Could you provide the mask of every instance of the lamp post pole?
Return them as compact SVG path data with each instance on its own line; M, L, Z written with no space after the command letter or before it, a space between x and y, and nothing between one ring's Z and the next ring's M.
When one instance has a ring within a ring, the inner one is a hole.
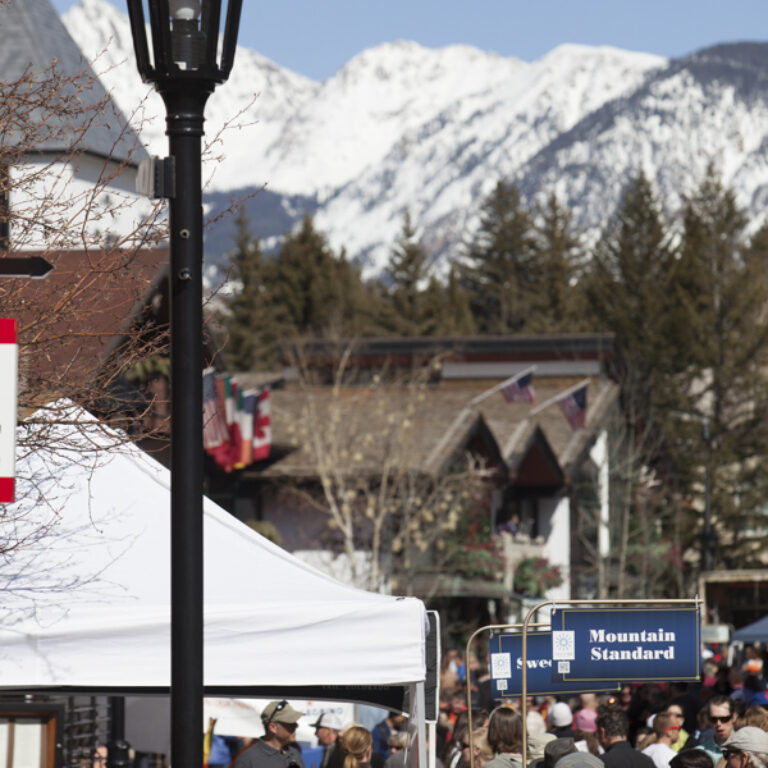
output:
M176 186L170 205L170 270L171 408L171 750L173 766L203 766L202 726L203 722L203 519L202 486L203 473L202 418L202 229L201 144L204 102L207 95L172 93L163 93L167 111L167 131L170 155L175 164Z
M144 81L153 83L165 102L170 158L163 163L164 189L149 194L170 198L170 222L171 472L171 757L174 768L200 768L203 764L203 647L204 607L203 556L202 275L203 245L201 167L201 148L205 103L217 84L226 81L233 63L242 0L228 1L220 57L217 61L222 0L127 0L138 69ZM151 55L146 33L145 4L148 10L152 36Z

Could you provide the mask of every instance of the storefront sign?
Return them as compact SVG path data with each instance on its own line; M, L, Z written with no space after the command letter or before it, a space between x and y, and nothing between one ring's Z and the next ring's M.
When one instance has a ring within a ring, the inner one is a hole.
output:
M527 694L534 695L573 693L599 691L618 691L618 683L590 685L578 682L554 681L552 673L552 646L550 632L536 632L527 633L526 664L527 671L526 688ZM513 633L496 635L490 639L490 657L492 698L497 699L522 695L522 633Z
M617 681L698 680L700 671L700 619L698 608L649 608L645 609L563 608L553 611L551 621L551 650L553 662L553 679L561 681L582 682L613 680Z
M17 405L17 362L16 323L14 319L0 318L0 503L6 503L15 501L14 484Z

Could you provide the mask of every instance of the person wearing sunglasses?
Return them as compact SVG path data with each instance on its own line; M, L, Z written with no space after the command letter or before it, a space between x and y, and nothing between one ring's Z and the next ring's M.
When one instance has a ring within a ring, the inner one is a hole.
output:
M298 720L305 714L295 709L285 700L271 702L262 710L261 718L265 733L263 737L253 742L237 756L233 764L235 768L304 768L301 752L295 741L295 736Z
M707 703L707 713L714 732L711 737L700 744L696 749L703 749L711 758L715 767L723 768L725 764L723 757L724 748L734 734L735 718L734 703L730 697L719 695L710 698Z
M753 726L744 726L733 733L724 750L725 763L728 768L768 768L768 734L760 728Z

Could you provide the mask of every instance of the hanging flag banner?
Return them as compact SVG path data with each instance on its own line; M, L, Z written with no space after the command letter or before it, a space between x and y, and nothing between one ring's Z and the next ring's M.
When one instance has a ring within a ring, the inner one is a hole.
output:
M619 689L618 683L600 683L588 685L580 682L569 682L553 679L552 670L552 645L550 632L529 632L527 636L526 659L527 676L526 681L526 690L528 695L555 695L569 693L615 691ZM490 638L491 695L495 699L520 696L522 692L522 633L499 634Z
M9 318L0 318L0 503L7 503L15 501L15 459L17 408L17 363L16 320Z
M576 430L584 428L587 408L587 384L569 393L557 401L562 411L569 423L572 429Z
M552 673L553 679L581 683L612 680L625 682L644 681L698 681L700 671L700 621L699 610L696 606L688 608L668 608L650 607L646 609L562 608L553 610L551 621L551 650L553 662Z
M510 380L501 387L500 390L506 402L527 402L531 404L535 404L535 394L532 383L534 373L530 372L524 375L520 375Z
M270 390L266 386L259 390L245 390L230 376L217 374L213 368L206 368L203 373L203 415L204 419L203 440L204 450L212 457L216 464L227 472L248 467L253 463L269 458L271 450L271 433L269 409Z

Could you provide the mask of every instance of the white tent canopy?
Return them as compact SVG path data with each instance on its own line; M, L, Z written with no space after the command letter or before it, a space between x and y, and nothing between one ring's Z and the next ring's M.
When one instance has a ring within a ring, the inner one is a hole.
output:
M17 457L18 502L7 509L16 519L14 536L27 539L0 562L0 688L10 689L167 690L170 682L170 472L131 444L108 449L104 428L94 421L92 430L61 429L56 451L44 450ZM425 679L425 609L420 600L369 593L344 585L290 556L206 498L204 505L205 658L204 679L208 694L258 695L270 690L310 690L316 686L366 687L409 686Z

